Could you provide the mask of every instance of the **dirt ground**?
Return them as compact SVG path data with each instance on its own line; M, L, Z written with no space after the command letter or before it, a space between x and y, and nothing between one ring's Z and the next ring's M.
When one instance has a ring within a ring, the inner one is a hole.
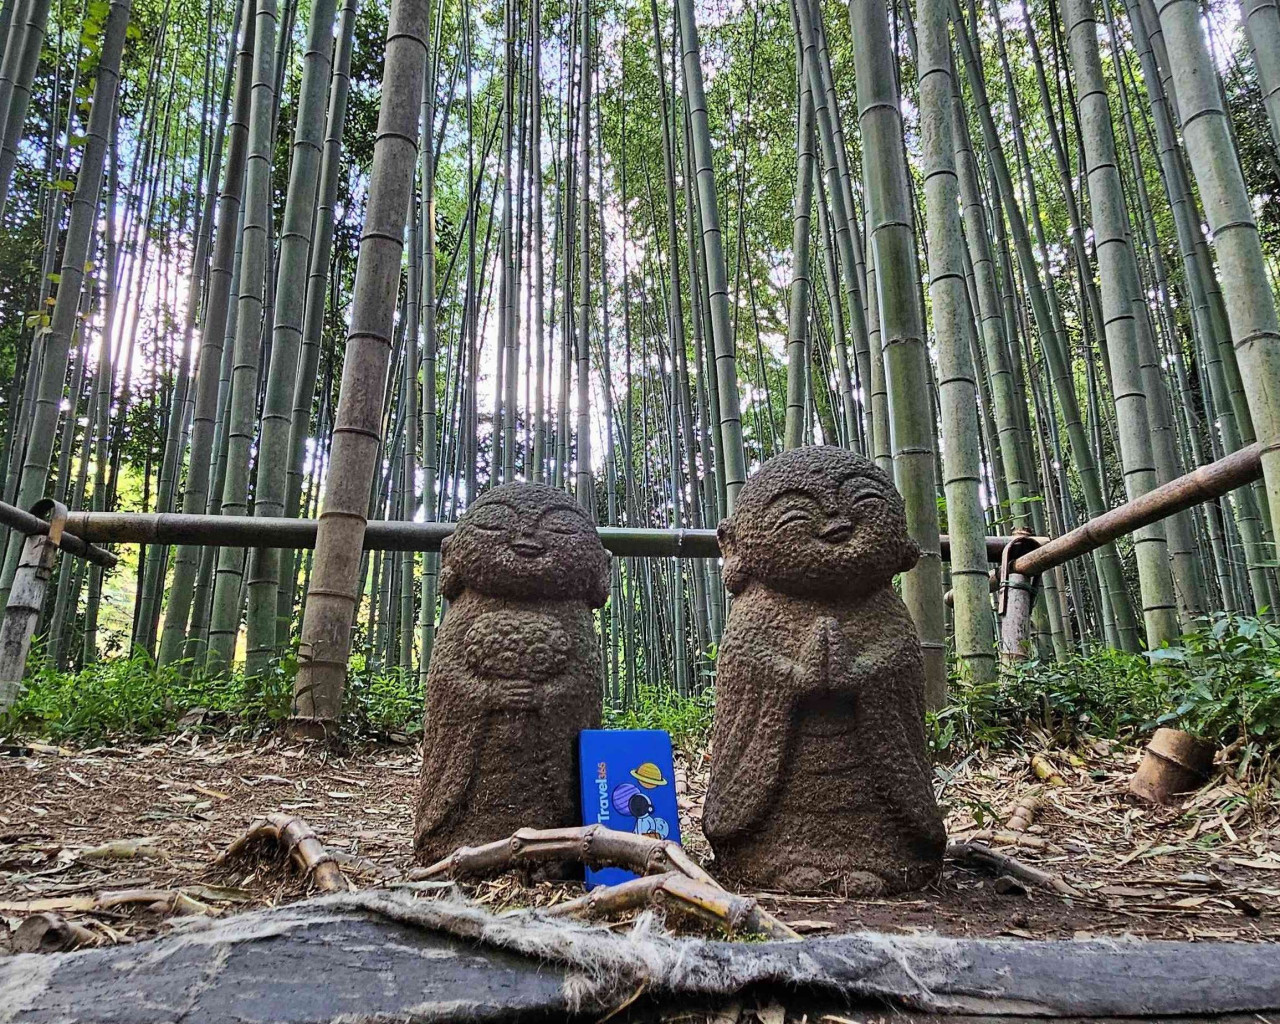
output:
M273 738L249 745L191 733L149 744L74 750L36 743L0 742L0 918L12 929L34 912L50 911L81 923L106 942L134 941L156 932L173 912L219 914L303 897L308 889L289 867L271 856L220 868L213 860L255 817L278 810L304 818L330 849L402 869L411 866L412 809L420 754L413 745L379 746L339 755ZM1124 790L1140 751L1098 743L1072 751L977 754L939 770L938 788L953 839L979 841L1054 876L1075 892L1070 896L953 862L936 883L923 892L892 899L787 898L759 892L762 904L807 934L870 930L1027 938L1127 935L1164 938L1263 940L1280 938L1280 799L1270 783L1245 784L1221 774L1179 808L1154 808L1134 803ZM698 825L707 772L706 754L682 757L677 776L686 846L705 863L710 855ZM510 876L466 888L471 895L497 908L557 903L580 892L575 884L525 886ZM160 890L159 895L102 909L94 897L131 890ZM1020 799L1034 810L1025 832L1009 828L1011 810ZM375 881L350 872L352 883L366 887ZM0 928L0 953L8 941Z

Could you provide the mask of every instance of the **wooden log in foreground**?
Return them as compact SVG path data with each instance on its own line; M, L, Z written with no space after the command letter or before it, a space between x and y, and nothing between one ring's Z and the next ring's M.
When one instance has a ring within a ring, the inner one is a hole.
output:
M1062 941L984 940L860 933L792 942L734 943L617 932L525 914L493 916L473 905L366 892L339 895L183 927L135 946L0 959L0 1017L13 1024L94 1021L110 1024L158 1024L180 1018L187 1024L266 1020L287 1024L312 1021L392 1019L472 1021L597 1018L642 992L649 1010L724 1003L748 989L761 1003L827 999L845 1017L852 1008L909 1012L913 1019L1161 1020L1176 1016L1204 1021L1280 1011L1280 960L1271 944L1116 940Z

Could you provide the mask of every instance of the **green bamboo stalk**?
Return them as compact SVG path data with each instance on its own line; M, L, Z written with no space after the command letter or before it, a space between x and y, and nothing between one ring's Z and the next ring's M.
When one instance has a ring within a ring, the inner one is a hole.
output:
M977 387L970 351L970 317L964 272L964 246L952 125L954 85L947 0L919 0L916 25L917 55L928 244L929 295L937 349L944 483L950 539L950 564L956 652L964 670L976 684L995 680L997 668L990 602L985 520L980 498L981 469Z
M1275 0L1240 0L1243 23L1258 77L1258 81L1276 149L1280 153L1280 11Z
M1142 298L1137 262L1129 240L1130 222L1121 181L1108 96L1102 70L1093 0L1063 0L1063 14L1075 77L1079 87L1079 105L1103 308L1103 326L1110 359L1126 495L1131 502L1157 485L1148 406L1135 311ZM1179 623L1163 523L1154 523L1133 533L1148 646L1151 650L1179 635Z
M423 512L426 522L436 519L438 478L437 433L437 337L435 163L433 132L435 120L435 75L427 74L423 81L420 124L421 205L418 212L423 221L421 262L422 268L420 304L423 333L423 400L422 404ZM419 680L424 689L435 639L439 556L434 551L423 554L423 580L419 614ZM533 163L537 204L535 215L535 248L537 252L537 271L538 353L542 354L541 231L540 151L535 133L535 159ZM539 68L538 31L534 29L534 69ZM428 68L438 65L438 51L428 50ZM430 46L433 39L429 8L425 38ZM539 90L534 88L535 125L540 116L537 97ZM535 457L535 474L541 466L541 460ZM534 12L539 9L539 0L534 0Z
M590 159L592 73L591 44L592 39L591 0L581 0L581 57L578 93L578 121L577 126L578 158L577 179L578 261L576 360L577 383L576 400L576 459L575 493L578 501L594 520L596 512L591 460L590 379L590 343L592 320L590 266L591 262Z
M85 143L63 244L59 283L47 333L42 337L42 366L31 415L27 446L18 494L18 504L26 509L43 495L46 487L65 387L69 352L88 260L95 231L109 134L119 85L121 63L132 0L111 0L104 26L102 47L85 136ZM25 537L12 531L0 580L0 607L6 603Z
M1262 465L1274 536L1280 536L1280 328L1249 194L1241 171L1213 63L1201 31L1199 8L1190 0L1167 0L1156 5L1182 121L1184 143L1200 192L1222 276L1221 281L1235 353L1257 439L1262 447Z
M814 183L815 153L815 121L812 89L806 67L806 55L802 48L797 57L797 75L800 86L800 100L797 127L797 173L793 214L792 268L787 351L787 391L784 436L784 446L788 449L800 447L804 443L803 430L807 375L805 363L805 348L809 311L809 266L810 222Z
M303 61L289 179L282 224L275 289L276 301L270 360L261 411L253 515L278 517L286 511L293 401L299 369L311 242L326 116L326 93L332 71L331 58L336 0L313 0ZM251 677L260 674L288 634L289 620L279 621L278 596L282 560L277 549L258 548L251 551L248 587L247 643L246 671Z
M393 0L389 18L378 128L362 238L328 474L326 479L310 590L304 615L293 709L295 731L326 735L336 722L341 706L353 618L360 587L357 574L379 448L383 381L387 374L403 244L404 222L418 154L419 121L430 17L428 0Z
M1026 220L1019 205L988 101L981 66L969 33L963 29L963 18L956 0L952 0L953 17L970 87L975 100L990 161L990 167L1024 273L1025 282L1043 352L1046 357L1071 444L1072 461L1081 484L1090 517L1095 517L1105 510L1101 479L1086 436L1065 345L1055 330L1057 325L1034 257ZM1138 649L1136 618L1130 603L1118 555L1113 544L1099 549L1095 557L1115 618L1117 644L1128 651ZM1006 315L1006 330L1012 319Z
M728 308L727 271L722 242L712 146L703 81L700 50L693 0L676 0L693 159L696 167L697 192L706 270L705 281L710 301L711 336L714 349L717 388L720 411L718 449L723 452L725 505L726 514L733 512L733 504L746 476L736 365L736 352Z
M0 219L4 215L17 161L18 149L22 140L33 84L45 41L45 34L51 5L50 0L31 0L16 12L15 22L11 24L10 36L13 46L7 46L0 70L0 126L3 130L3 142L0 146ZM23 21L20 30L17 20Z
M943 592L934 470L935 442L923 317L919 304L919 284L899 93L894 72L894 54L884 0L850 0L849 11L853 38L860 126L864 150L876 156L864 164L872 259L875 269L890 418L889 428L895 479L906 505L908 530L922 551L918 565L902 577L903 598L916 624L925 660L926 698L929 707L943 707L946 695Z
M238 515L248 512L251 446L255 432L265 297L265 279L270 263L269 238L271 203L272 130L278 98L275 87L275 47L278 22L277 0L257 0L253 82L251 95L244 193L240 289L237 298L224 482L221 497L221 514ZM214 580L208 643L207 667L214 674L231 668L241 621L245 553L242 549L224 548L219 550ZM251 668L261 670L257 659Z

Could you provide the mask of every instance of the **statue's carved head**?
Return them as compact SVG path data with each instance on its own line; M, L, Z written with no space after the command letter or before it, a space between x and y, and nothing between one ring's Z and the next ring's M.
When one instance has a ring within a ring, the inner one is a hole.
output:
M510 482L482 494L460 518L455 533L443 542L440 582L441 593L451 601L468 588L491 596L512 598L583 599L592 607L602 607L608 595L610 560L587 513L570 495L543 484Z
M889 582L895 574L914 567L920 551L907 532L904 502L887 475L868 459L837 447L812 446L789 450L770 459L742 486L732 515L718 526L718 539L724 558L724 582L730 593L741 593L752 580L783 593L805 596L866 593Z

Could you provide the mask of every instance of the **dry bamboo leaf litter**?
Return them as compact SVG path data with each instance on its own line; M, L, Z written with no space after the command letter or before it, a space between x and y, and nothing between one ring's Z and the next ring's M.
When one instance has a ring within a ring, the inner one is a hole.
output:
M1280 938L1280 799L1267 777L1239 779L1225 769L1180 808L1135 807L1124 790L1141 751L1112 743L1088 743L1072 751L1043 751L1065 785L1045 785L1025 752L972 753L937 773L952 838L985 844L1027 865L1061 878L1081 895L1067 900L1032 885L1025 894L996 892L997 875L954 864L924 892L898 899L787 898L760 892L761 904L787 922L822 921L840 932L859 928L1028 937L1127 934L1155 937ZM0 765L0 915L15 928L35 901L95 900L99 894L134 889L178 893L220 911L292 901L308 893L308 884L272 857L228 871L213 867L213 857L260 816L281 811L304 815L328 850L344 855L344 868L365 887L378 880L345 865L361 862L404 871L411 862L412 804L420 757L412 747L380 747L337 756L274 739L249 746L195 735L147 744L76 751L44 744L7 744ZM578 883L527 883L513 877L459 886L494 910L555 906L581 896ZM680 758L676 778L684 842L694 861L715 869L699 827L710 761L701 752ZM116 942L143 937L163 927L164 916L139 903L105 911L56 911ZM1039 795L1031 823L1024 832L1008 829L1009 811L1030 795ZM134 856L84 856L86 850L138 843Z

